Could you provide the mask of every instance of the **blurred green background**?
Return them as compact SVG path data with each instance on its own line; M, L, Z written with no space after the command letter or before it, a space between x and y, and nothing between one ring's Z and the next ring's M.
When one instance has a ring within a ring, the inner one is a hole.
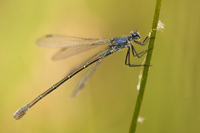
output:
M129 129L138 91L136 89L138 82L138 76L142 67L138 68L131 68L124 65L126 50L123 50L110 56L104 60L82 92L74 99L70 99L70 95L80 79L86 71L85 70L74 77L51 94L46 97L33 107L27 113L21 120L17 121L12 118L13 113L18 109L27 104L37 96L70 72L74 68L95 52L91 51L70 58L57 61L50 60L54 54L59 50L39 47L35 43L38 38L46 34L63 34L83 37L106 38L111 38L123 35L129 35L130 31L136 29L139 31L143 39L147 36L151 29L155 5L156 0L145 0L141 1L133 0L101 0L97 1L91 0L63 0L51 1L47 0L39 1L13 0L15 1L0 1L0 67L1 80L0 91L0 133L55 133L127 133ZM200 132L200 99L199 95L200 91L200 59L199 61L200 51L199 38L200 32L199 28L200 18L200 1L176 0L172 1L163 1L161 9L160 20L165 24L165 28L163 32L159 31L157 33L153 55L150 71L142 106L140 116L146 119L143 122L138 124L137 133L196 133ZM136 50L141 51L147 49L147 46L142 47L137 45ZM132 61L137 64L141 64L143 60L134 58Z

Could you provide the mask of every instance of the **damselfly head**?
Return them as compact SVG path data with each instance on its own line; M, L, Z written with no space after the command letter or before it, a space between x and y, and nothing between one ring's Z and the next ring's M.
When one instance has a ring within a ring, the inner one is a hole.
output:
M132 39L137 40L141 39L140 38L140 36L138 32L134 30L132 32L131 30L131 35Z

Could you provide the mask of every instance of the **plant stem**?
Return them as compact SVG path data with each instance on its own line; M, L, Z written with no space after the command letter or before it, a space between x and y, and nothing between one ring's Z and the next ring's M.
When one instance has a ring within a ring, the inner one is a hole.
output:
M141 82L141 83L139 91L137 98L137 99L134 112L132 119L131 125L130 128L129 133L135 133L137 125L137 122L141 107L144 93L147 80L149 68L149 66L144 66ZM152 26L151 38L149 43L149 47L148 47L149 49L154 47L154 43L156 35L156 31L158 23L160 11L162 0L157 0L155 9L154 18ZM149 50L147 54L145 64L150 64L153 51L154 50Z

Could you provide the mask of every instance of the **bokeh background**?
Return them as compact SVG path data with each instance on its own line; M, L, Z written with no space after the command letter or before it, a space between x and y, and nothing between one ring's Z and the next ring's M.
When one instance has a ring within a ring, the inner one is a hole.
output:
M50 58L60 49L54 49L38 47L35 43L38 38L46 34L64 34L73 36L103 38L110 38L123 35L129 35L130 31L136 29L139 31L143 39L149 34L153 19L155 4L156 0L108 0L62 0L52 1L48 0L38 1L15 0L11 1L0 1L0 82L0 133L55 133L127 133L129 129L138 91L136 87L138 83L138 76L142 67L136 68L131 68L124 65L126 50L123 50L110 56L104 60L81 93L74 100L69 97L78 82L87 70L78 74L30 109L22 119L17 121L12 118L13 113L18 109L27 104L37 96L66 75L73 69L83 62L99 49L93 50L70 58L57 61L54 61ZM161 9L160 19L165 25L163 32L159 31L157 33L153 55L147 84L140 115L145 120L141 123L138 122L137 133L196 133L200 132L200 95L199 97L200 89L200 51L199 38L200 32L199 28L200 20L200 1L176 0L171 1L163 1ZM144 58L140 59L135 58L131 60L136 64L141 64ZM147 49L147 46L140 46L136 45L136 50L141 51Z

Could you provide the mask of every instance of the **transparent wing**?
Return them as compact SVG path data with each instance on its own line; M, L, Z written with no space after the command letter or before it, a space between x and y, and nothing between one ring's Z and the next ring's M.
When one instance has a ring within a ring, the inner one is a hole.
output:
M73 98L76 97L77 94L81 91L88 81L95 71L104 58L106 56L104 56L96 62L86 73L82 78L74 90L71 97Z
M50 47L54 48L65 47L77 47L89 45L98 45L108 43L110 42L110 39L103 39L91 38L87 38L75 37L63 35L47 35L43 37L41 37L41 38L37 40L36 44L43 47Z
M88 45L90 46L75 47L69 47L63 48L54 55L53 58L55 60L57 60L70 57L71 56L75 55L88 50L96 47L100 45Z

